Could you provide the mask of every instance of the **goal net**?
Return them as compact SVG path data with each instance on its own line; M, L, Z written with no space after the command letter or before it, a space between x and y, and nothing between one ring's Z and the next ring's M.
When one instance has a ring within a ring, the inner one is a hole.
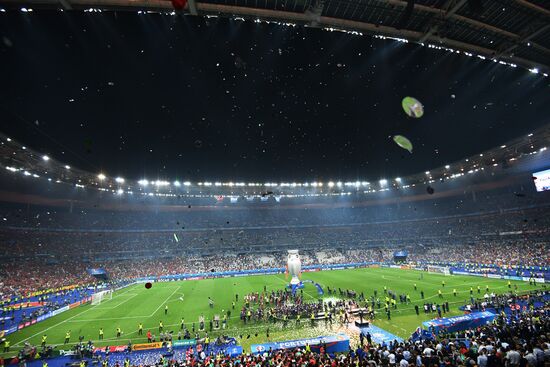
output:
M435 273L447 275L451 275L449 267L442 266L428 265L426 270L430 273Z
M97 305L101 304L102 301L112 299L112 295L113 291L111 290L104 290L106 291L101 291L93 294L92 296L91 303L93 305Z

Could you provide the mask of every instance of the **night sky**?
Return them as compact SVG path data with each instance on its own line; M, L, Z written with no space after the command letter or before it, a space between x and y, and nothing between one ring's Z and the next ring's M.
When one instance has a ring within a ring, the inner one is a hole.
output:
M232 20L131 13L70 13L34 11L31 15L17 12L0 13L0 130L28 146L75 167L130 179L253 180L371 179L409 175L446 164L499 145L550 122L549 78L490 62L410 44L308 28ZM420 119L408 118L401 108L401 98L412 95L424 103L425 115ZM414 145L413 155L396 146L389 137L396 134L406 135Z

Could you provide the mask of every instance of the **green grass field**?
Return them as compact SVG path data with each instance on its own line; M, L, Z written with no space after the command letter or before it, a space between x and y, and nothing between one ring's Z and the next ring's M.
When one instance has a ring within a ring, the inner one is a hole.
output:
M92 340L98 345L125 345L130 340L134 343L145 342L146 338L137 336L137 327L140 322L144 324L144 334L149 328L157 337L159 321L163 321L165 330L173 330L177 334L182 316L190 330L193 322L198 326L198 318L202 313L208 320L223 310L229 310L237 292L240 301L232 312L228 327L223 333L232 336L245 335L241 342L246 352L251 344L266 341L266 328L270 328L270 341L283 340L336 333L338 325L328 331L323 324L312 328L306 319L298 328L293 321L283 330L282 324L250 323L244 325L238 318L244 294L263 291L264 284L268 291L282 289L287 283L283 274L280 275L255 276L158 283L154 283L152 289L145 289L144 284L136 284L116 292L111 300L107 300L96 306L86 305L78 307L10 335L12 350L9 355L26 341L39 346L43 334L48 334L48 344L63 344L66 331L71 330L70 344L77 342L79 335L83 335L85 341ZM302 273L302 279L311 279L325 287L349 289L364 293L368 298L376 288L382 300L384 286L398 293L409 293L412 301L409 305L398 304L398 310L392 310L392 319L388 322L383 307L373 324L402 337L408 337L421 322L433 318L422 313L423 300L419 294L422 289L425 294L425 301L439 302L438 290L443 289L444 301L449 301L451 311L446 316L460 314L459 306L465 304L469 298L470 287L482 286L482 295L487 284L494 293L503 293L508 290L507 281L495 279L466 276L448 276L423 273L423 280L419 271L382 268L359 269ZM315 300L319 297L314 286L308 283L304 289L305 299ZM513 282L521 293L536 288L525 282ZM105 332L104 341L98 342L98 331L101 326ZM115 329L120 326L124 335L117 340ZM208 304L208 296L215 300L215 306L212 310ZM415 315L414 303L421 307L420 317ZM454 287L459 293L456 297L451 293ZM165 304L169 307L168 314L164 314ZM414 291L413 283L418 285L418 291ZM447 283L442 289L442 280Z

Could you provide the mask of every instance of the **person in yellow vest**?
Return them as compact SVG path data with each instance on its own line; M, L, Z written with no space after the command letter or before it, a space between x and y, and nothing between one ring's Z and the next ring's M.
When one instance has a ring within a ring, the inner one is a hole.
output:
M283 316L283 327L286 327L287 323L287 316L285 313Z
M510 287L511 289L511 283L509 280L507 284L509 289Z
M490 286L486 285L486 292L489 292L489 287Z
M102 367L108 367L108 360L106 359L105 358L102 362Z
M453 290L453 294L456 298L457 295L457 291L456 288L454 289Z
M103 328L100 328L99 331L99 340L103 340L104 338L104 333Z
M207 350L209 346L210 340L207 334L204 340L205 348L203 349Z
M306 353L311 353L311 348L309 344L310 343L306 343L306 349L305 347Z
M143 335L143 327L142 323L139 323L138 328L138 335L141 335L139 336Z
M129 367L130 365L130 361L128 357L126 357L124 361L124 367Z
M388 287L384 286L384 293L387 294L387 288Z
M442 287L445 287L445 282L443 279L442 283Z
M470 295L473 295L473 287L470 287Z
M438 292L438 296L439 298L443 298L441 289L439 289Z
M66 333L65 337L64 344L68 344L70 340L71 331L69 329Z
M418 284L414 283L414 288L415 292L417 289L417 285Z
M478 284L477 289L478 294L480 294L481 290L481 288Z
M299 325L300 324L300 320L301 316L302 315L298 314L296 320L296 324Z
M116 337L119 338L120 338L121 334L121 330L120 325L118 328L117 326L116 333Z
M182 316L180 323L180 329L183 330L185 325L184 320L184 319Z
M42 367L48 367L48 364L46 360L45 359L42 363Z
M163 331L163 322L161 321L159 321L159 326L158 330L159 328L159 333Z
M42 347L46 346L47 336L45 333L42 337L41 341L41 345Z
M79 367L86 367L86 362L85 360L81 360L79 364Z
M4 352L9 352L10 350L10 342L9 340L5 340L4 343Z
M311 322L311 326L314 326L315 324L315 314L316 313L312 312L310 318Z
M166 316L168 312L168 305L165 305L165 307L164 312Z

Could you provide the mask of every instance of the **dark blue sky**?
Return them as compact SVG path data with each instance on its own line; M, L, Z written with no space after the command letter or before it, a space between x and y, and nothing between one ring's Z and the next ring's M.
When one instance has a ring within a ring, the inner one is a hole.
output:
M130 13L70 13L34 11L31 15L15 12L0 14L0 35L5 40L0 46L0 129L25 144L78 168L132 178L280 180L347 179L402 176L427 170L501 144L550 121L549 79L491 62L409 44L307 28L227 20ZM426 108L422 119L409 119L401 108L401 99L407 95L419 98ZM389 137L396 134L406 135L414 145L413 155L397 147Z

